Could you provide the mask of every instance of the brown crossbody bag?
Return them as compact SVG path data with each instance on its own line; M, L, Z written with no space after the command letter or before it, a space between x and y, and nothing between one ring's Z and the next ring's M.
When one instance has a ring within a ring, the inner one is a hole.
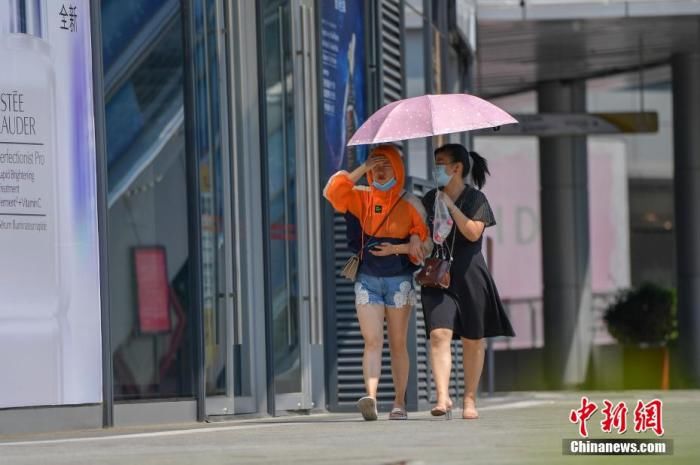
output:
M435 249L438 251L424 261L424 266L415 277L416 282L423 287L430 287L442 289L449 288L451 281L451 276L450 271L453 260L453 253L456 236L459 232L455 221L452 242L449 249L442 245ZM459 208L461 211L461 206L463 202L460 202Z
M356 279L364 250L364 243L365 235L363 227L360 226L362 236L361 243L361 249L350 257L345 264L340 274L344 277L354 282ZM381 228L385 223L395 208L404 196L406 192L404 191L396 202L392 206L386 215L370 237L373 237Z

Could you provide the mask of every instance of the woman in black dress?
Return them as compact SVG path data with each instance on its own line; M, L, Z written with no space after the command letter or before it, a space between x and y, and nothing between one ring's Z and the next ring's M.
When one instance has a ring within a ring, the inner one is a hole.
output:
M481 251L483 232L486 227L495 225L494 215L485 196L481 190L489 173L486 160L459 144L446 144L435 150L435 179L440 189L428 191L423 200L428 215L431 232L434 227L434 210L436 194L444 202L455 224L442 245L452 250L451 284L447 290L423 287L421 291L422 303L431 350L431 360L437 393L437 402L431 412L434 416L451 415L452 402L449 396L449 381L451 370L451 341L458 338L462 340L465 384L463 419L477 419L476 394L483 366L484 356L483 338L497 336L515 336ZM475 187L465 184L465 179L471 172Z

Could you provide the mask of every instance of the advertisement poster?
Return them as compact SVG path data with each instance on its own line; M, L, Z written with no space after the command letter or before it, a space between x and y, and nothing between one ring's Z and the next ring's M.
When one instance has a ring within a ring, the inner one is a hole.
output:
M366 160L367 147L346 147L347 142L356 130L366 119L366 79L364 9L362 0L324 0L321 5L322 92L325 154L327 158L326 169L327 176L340 169L350 170Z
M101 401L101 342L96 187L89 0L2 0L0 7L0 189L0 408L28 406L97 403Z
M170 315L170 288L167 274L166 251L164 247L137 247L133 251L136 280L138 313L139 319L139 330L141 334L151 334L168 333L172 327Z

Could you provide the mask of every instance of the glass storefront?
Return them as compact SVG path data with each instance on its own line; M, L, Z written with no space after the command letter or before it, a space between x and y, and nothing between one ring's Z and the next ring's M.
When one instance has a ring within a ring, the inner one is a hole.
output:
M115 401L147 399L185 398L194 396L191 321L191 299L188 282L194 267L189 260L187 194L185 189L187 174L183 126L183 71L182 27L178 2L162 1L144 2L104 0L102 4L105 66L105 105L107 138L109 229L109 276L114 392Z
M310 407L309 328L321 326L319 321L309 322L310 311L321 299L310 297L310 261L303 237L309 238L306 175L310 163L298 147L309 142L309 120L301 124L300 102L310 101L309 86L302 78L311 72L311 62L300 62L294 52L294 44L311 51L313 29L307 26L300 43L301 21L313 22L312 1L265 1L252 6L234 5L222 0L190 0L184 10L181 1L168 0L149 2L102 0L109 217L108 250L114 400L121 404L140 401L204 399L207 416L270 411L264 399L276 398L274 408L284 410ZM241 68L245 60L238 41L258 38L257 71ZM263 298L256 298L251 282L261 282ZM259 132L252 139L240 140L249 126ZM244 103L254 87L253 111ZM255 18L254 25L244 31L236 27ZM253 84L241 76L252 73L257 77ZM257 177L246 176L247 170L259 173Z
M286 411L307 411L326 406L324 299L333 276L325 241L330 233L321 188L331 166L324 145L333 144L334 160L342 158L345 141L368 110L363 94L370 86L370 68L364 65L371 14L360 14L362 2L318 2L314 0L262 0L254 3L223 0L99 0L101 23L95 22L94 57L102 57L105 129L94 115L107 152L96 142L99 159L106 165L106 183L98 178L98 191L106 193L106 277L101 284L109 306L105 306L104 391L105 424L147 423L155 410L160 421L175 417L160 413L167 409L182 420L232 414L276 414Z

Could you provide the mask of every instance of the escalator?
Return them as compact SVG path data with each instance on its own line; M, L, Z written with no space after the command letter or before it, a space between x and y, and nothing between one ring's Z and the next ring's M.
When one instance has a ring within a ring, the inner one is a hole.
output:
M181 131L183 120L182 86L183 82L182 42L178 0L153 0L146 2L135 0L103 0L103 44L105 75L105 90L109 184L109 206L113 205L134 183L140 174L161 154L166 144Z

